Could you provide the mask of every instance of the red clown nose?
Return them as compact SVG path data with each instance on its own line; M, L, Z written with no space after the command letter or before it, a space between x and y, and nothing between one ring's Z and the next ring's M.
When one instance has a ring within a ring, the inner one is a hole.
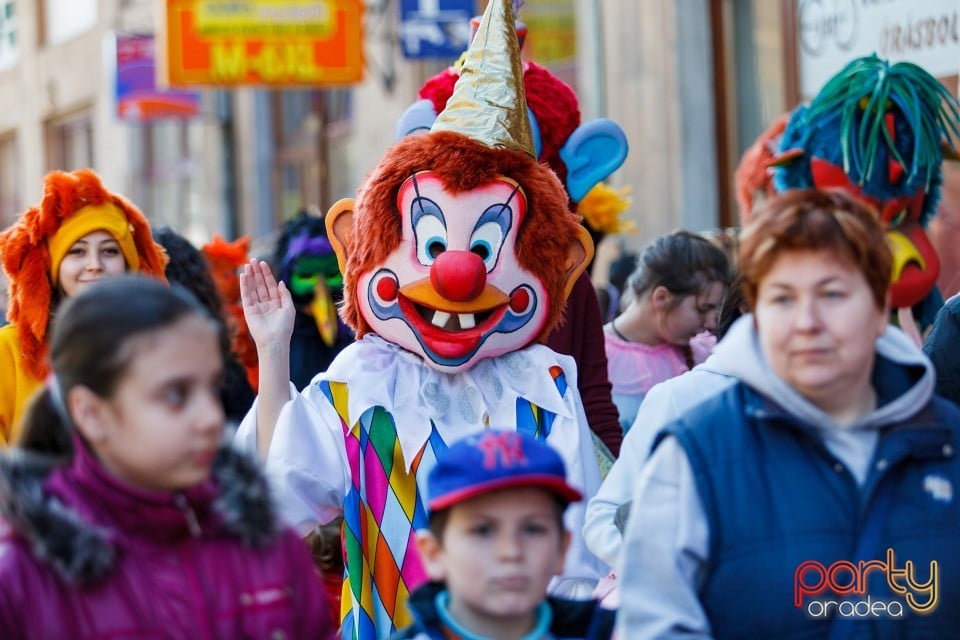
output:
M437 256L431 267L431 283L438 293L445 298L452 301L467 301L475 298L484 290L486 283L486 269L483 261L477 254L467 251L448 250Z

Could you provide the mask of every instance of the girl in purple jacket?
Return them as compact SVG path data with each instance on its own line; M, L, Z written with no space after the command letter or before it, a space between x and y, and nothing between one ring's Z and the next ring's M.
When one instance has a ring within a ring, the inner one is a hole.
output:
M102 282L68 301L58 312L51 343L52 374L27 413L21 442L0 458L0 637L10 640L67 638L212 639L331 638L332 634L324 592L305 546L292 531L278 526L257 463L221 445L225 420L218 393L223 369L216 325L187 293L133 275Z

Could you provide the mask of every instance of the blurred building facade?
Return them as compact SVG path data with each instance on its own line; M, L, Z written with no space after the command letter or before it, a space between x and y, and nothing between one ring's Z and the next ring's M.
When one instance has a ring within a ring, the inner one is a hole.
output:
M396 8L393 2L368 3L365 18L367 80L360 85L325 89L202 88L200 112L196 117L139 123L121 120L116 113L114 44L118 35L155 33L160 4L155 0L0 0L0 228L9 225L22 210L41 199L41 179L49 170L94 167L109 187L131 198L156 225L168 224L200 243L217 233L232 237L248 234L266 250L272 233L301 207L314 207L323 211L339 197L352 196L364 175L392 141L394 120L408 105L422 81L445 67L450 61L407 62L400 59L396 46Z
M137 124L116 117L113 45L118 34L154 33L160 0L0 0L0 226L7 226L26 206L39 201L41 178L50 169L96 168L110 188L125 193L157 224L169 224L199 243L219 232L229 238L248 233L264 249L281 222L306 205L324 211L337 199L351 195L393 139L393 122L414 99L420 83L453 61L404 59L398 40L398 0L366 0L364 22L366 77L359 85L324 89L203 88L199 117ZM838 69L857 51L850 43L870 47L868 20L883 21L883 45L895 53L953 57L934 72L955 91L958 0L852 0L823 3L800 0L527 0L519 16L531 27L524 54L552 69L576 88L585 118L608 116L625 128L632 150L613 182L633 187L634 205L629 213L642 232L628 241L631 245L679 227L699 229L737 224L731 176L741 153L772 120L808 95L816 74ZM909 35L928 13L933 35ZM872 5L883 5L884 17L874 16ZM476 0L477 13L486 1Z

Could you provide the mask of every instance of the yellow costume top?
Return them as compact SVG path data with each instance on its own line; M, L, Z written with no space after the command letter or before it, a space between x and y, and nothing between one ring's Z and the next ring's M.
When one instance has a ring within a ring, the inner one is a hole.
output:
M41 383L41 381L25 371L21 364L21 343L19 331L15 325L7 325L0 328L0 390L0 446L10 446L19 435L21 427L19 423L29 400Z

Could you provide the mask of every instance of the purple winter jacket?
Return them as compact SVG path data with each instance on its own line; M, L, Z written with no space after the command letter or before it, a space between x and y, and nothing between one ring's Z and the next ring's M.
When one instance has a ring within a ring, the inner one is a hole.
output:
M263 480L254 462L229 449L220 450L210 482L182 493L155 493L133 488L108 474L80 440L75 440L73 461L59 468L54 458L14 449L0 459L0 510L4 519L0 533L0 637L6 640L169 639L211 640L264 639L326 639L334 637L324 590L306 547L291 529L278 530Z

